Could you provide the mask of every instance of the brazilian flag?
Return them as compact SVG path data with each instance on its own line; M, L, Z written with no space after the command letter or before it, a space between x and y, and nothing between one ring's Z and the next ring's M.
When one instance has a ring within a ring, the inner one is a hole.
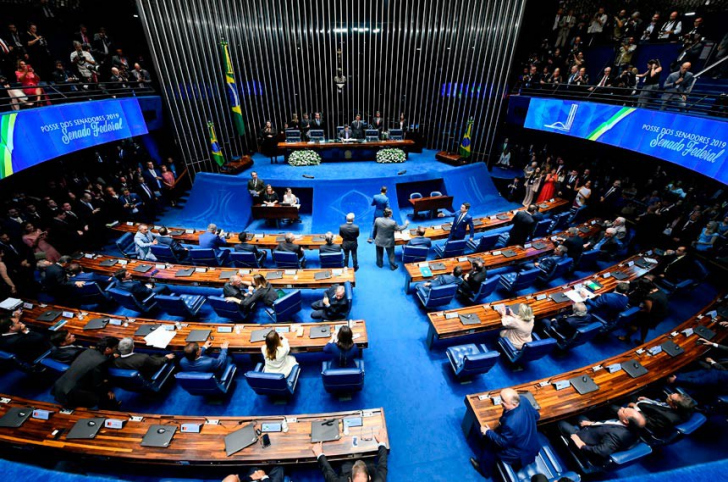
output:
M8 113L0 116L0 180L11 175L14 171L12 160L12 154L14 146L14 135L17 113Z
M235 81L235 75L231 61L228 43L223 40L221 44L225 61L226 75L226 87L228 98L232 111L233 122L239 136L245 136L245 126L243 120L239 96Z
M210 139L211 147L211 152L213 160L221 167L225 164L225 160L220 148L215 131L213 122L208 121L208 127Z
M467 129L465 134L460 144L459 153L463 158L467 158L471 156L471 135L472 131L473 119L471 118L468 122Z

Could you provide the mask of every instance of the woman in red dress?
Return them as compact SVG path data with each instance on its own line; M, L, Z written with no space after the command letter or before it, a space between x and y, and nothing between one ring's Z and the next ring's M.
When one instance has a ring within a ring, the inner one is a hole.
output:
M19 60L17 66L16 77L18 82L22 84L23 92L28 96L36 96L35 102L40 103L45 94L43 89L38 86L40 78L34 71L31 65L28 64L22 60Z
M558 177L555 169L551 169L549 173L545 178L540 195L538 197L536 203L537 204L547 201L553 198L555 191L555 187Z

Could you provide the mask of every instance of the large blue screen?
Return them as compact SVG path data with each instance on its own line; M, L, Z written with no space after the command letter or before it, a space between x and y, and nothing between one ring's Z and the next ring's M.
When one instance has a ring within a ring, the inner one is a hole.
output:
M728 185L728 165L726 161L726 149L728 145L728 123L673 113L636 108L557 99L531 98L524 126L528 128L563 134L616 146L656 157L696 171Z
M137 99L127 98L69 104L3 114L0 118L0 179L47 160L76 151L104 143L139 135L147 134L148 130Z

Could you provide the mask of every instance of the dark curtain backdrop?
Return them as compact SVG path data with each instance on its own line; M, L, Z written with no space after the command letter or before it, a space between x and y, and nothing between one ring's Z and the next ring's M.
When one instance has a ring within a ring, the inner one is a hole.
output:
M474 118L473 150L486 154L492 146L504 98L506 82L526 0L269 0L136 0L178 142L185 160L192 172L217 170L210 158L206 122L213 120L226 158L256 149L256 134L267 119L281 130L294 112L300 115L320 111L327 126L327 137L334 136L335 127L352 121L359 112L367 122L378 109L389 124L395 122L401 112L428 148L457 150L469 118ZM247 133L243 138L236 136L225 89L224 67L219 41L224 37L229 43ZM341 50L341 68L348 81L340 93L333 81L338 65L337 50Z

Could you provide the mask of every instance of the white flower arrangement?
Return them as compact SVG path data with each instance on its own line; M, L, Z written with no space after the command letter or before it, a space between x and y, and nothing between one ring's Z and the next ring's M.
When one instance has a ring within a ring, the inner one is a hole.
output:
M401 163L405 162L406 158L406 153L402 149L396 148L389 148L378 151L376 155L376 163Z
M288 164L292 166L304 166L319 165L321 162L321 156L316 152L312 150L301 150L292 152L289 156L288 160Z

